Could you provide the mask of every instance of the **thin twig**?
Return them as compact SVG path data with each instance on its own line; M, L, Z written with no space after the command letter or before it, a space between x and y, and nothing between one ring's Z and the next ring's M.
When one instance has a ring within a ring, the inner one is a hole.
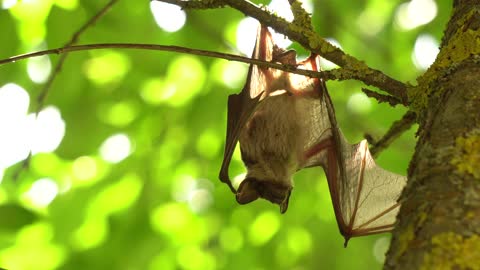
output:
M69 54L65 53L60 56L53 71L44 85L37 97L37 106L36 113L38 114L43 107L46 96L47 96L53 82L58 74L61 70L66 59ZM81 34L91 26L95 24L98 20L101 17L119 0L110 0L107 4L92 17L79 29L73 34L71 40L63 46L65 47L71 46L77 42Z
M371 151L372 156L376 157L382 151L386 148L396 139L402 134L406 131L415 123L416 119L416 115L413 111L409 111L399 120L394 122L390 128L384 136L379 140L375 142L372 142L371 136L366 135L368 141L372 144L370 148L370 153Z
M248 16L255 18L263 24L270 26L278 32L297 42L305 48L344 68L342 71L338 70L335 71L343 73L334 75L339 79L341 74L344 79L355 79L383 90L393 96L397 97L403 104L407 104L408 100L406 92L407 85L386 75L382 72L371 68L361 61L347 54L340 49L334 46L322 38L311 29L305 29L296 25L292 27L291 23L263 9L258 7L252 3L244 0L228 0L206 1L163 0L157 0L180 6L183 8L201 8L216 8L226 4Z
M273 68L305 76L327 80L344 80L353 79L348 77L348 74L343 74L339 69L317 72L317 71L298 69L296 66L265 61L232 54L217 52L213 51L196 49L178 46L151 44L123 43L100 43L98 44L91 44L77 45L34 52L16 56L0 60L0 65L30 58L51 54L62 54L80 51L106 49L135 49L161 51L168 51L216 58L258 65L259 66Z
M208 9L221 8L227 5L227 4L220 0L221 1L208 1L210 2L205 1L193 0L194 1L174 0L160 0L161 2L163 2L179 6L183 9ZM159 1L159 0L151 0L152 1Z
M35 111L37 115L42 109L44 105L45 100L54 81L57 75L59 74L68 55L69 54L65 53L60 56L53 71L52 71L37 97L37 107ZM63 46L66 47L71 46L77 42L81 34L85 32L88 28L95 24L118 0L110 0L107 4L92 17L75 32L72 36L70 40ZM14 173L12 177L13 181L17 180L22 172L28 169L32 157L32 153L30 152L26 159L22 161L21 166Z
M374 91L370 90L366 88L362 88L362 91L369 97L374 98L380 103L384 102L387 103L388 103L393 107L399 104L401 104L401 102L398 98L388 95L384 95Z

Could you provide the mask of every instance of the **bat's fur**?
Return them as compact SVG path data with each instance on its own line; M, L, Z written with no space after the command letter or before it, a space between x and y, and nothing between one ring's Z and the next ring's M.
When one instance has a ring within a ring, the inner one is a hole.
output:
M241 147L242 158L248 169L246 178L254 178L260 180L268 180L278 182L286 185L290 185L290 178L297 169L298 161L298 157L295 153L299 152L302 146L298 139L301 131L297 120L297 115L295 107L295 99L291 96L283 94L282 95L271 97L263 102L247 124L245 129L241 133L239 138Z

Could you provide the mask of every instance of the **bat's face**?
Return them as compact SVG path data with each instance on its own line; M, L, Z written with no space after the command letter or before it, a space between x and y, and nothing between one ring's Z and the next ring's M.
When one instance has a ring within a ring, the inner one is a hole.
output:
M292 187L284 184L280 182L264 181L258 180L254 178L246 178L240 185L236 195L236 199L239 204L244 204L249 203L259 198L263 198L268 200L273 203L280 205L280 212L283 213L287 210L288 206L289 198L291 193Z

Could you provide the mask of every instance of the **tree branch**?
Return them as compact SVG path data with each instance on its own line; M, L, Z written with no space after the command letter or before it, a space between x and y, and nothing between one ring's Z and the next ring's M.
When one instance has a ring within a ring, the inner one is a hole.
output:
M298 0L288 0L289 4L290 4L290 8L294 17L293 22L295 24L301 27L305 27L311 30L313 30L312 24L311 21L311 14L310 14L302 7L302 3Z
M193 0L188 1L182 0L160 0L161 2L163 2L179 6L183 9L208 9L221 8L227 5L227 4L220 0L209 1ZM152 1L159 1L159 0L151 0Z
M38 114L43 107L45 99L57 74L60 72L66 59L69 54L65 53L60 56L52 73L50 74L48 79L41 90L37 98L37 106L36 113ZM77 42L81 34L87 30L91 26L95 24L101 16L102 17L118 0L110 0L102 9L97 12L97 14L92 17L73 34L71 40L64 45L64 47L71 46Z
M318 78L326 80L345 80L352 79L349 75L348 71L343 72L342 68L333 70L317 72L315 71L299 69L296 66L263 61L264 60L254 59L237 55L206 50L196 49L178 46L150 44L124 43L101 43L97 44L91 44L77 45L33 52L4 59L0 59L0 65L14 62L30 58L51 54L62 54L81 51L105 49L135 49L159 51L166 51L189 54L216 58L258 65L259 66L272 68L282 70L288 72L315 78Z
M370 135L364 135L371 144L370 151L373 157L377 157L379 153L389 146L393 141L406 131L415 123L416 119L416 115L413 111L409 111L399 120L394 122L390 128L384 136L378 141L374 142Z
M408 102L408 98L406 93L407 85L386 75L380 71L369 67L363 62L345 53L322 38L308 27L302 27L297 24L293 24L258 7L252 3L244 0L195 1L173 0L155 0L177 5L183 8L196 8L197 4L201 8L220 7L226 4L248 16L255 18L263 24L270 26L276 31L285 35L298 43L308 50L319 55L343 68L340 74L336 74L335 77L343 76L343 79L354 79L359 80L368 85L374 86L383 90L393 96L398 98L405 106Z
M384 95L368 89L366 88L362 88L362 90L367 96L375 99L380 103L384 102L387 103L388 103L393 107L401 103L401 102L398 98L388 95Z

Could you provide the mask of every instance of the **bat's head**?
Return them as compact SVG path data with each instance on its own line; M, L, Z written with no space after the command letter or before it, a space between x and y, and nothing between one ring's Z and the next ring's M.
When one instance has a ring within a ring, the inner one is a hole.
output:
M288 207L289 199L291 192L292 188L293 187L280 182L262 181L255 178L250 177L242 181L237 191L236 195L236 199L239 204L246 204L251 202L259 198L263 198L271 202L280 205L280 213L285 213Z

